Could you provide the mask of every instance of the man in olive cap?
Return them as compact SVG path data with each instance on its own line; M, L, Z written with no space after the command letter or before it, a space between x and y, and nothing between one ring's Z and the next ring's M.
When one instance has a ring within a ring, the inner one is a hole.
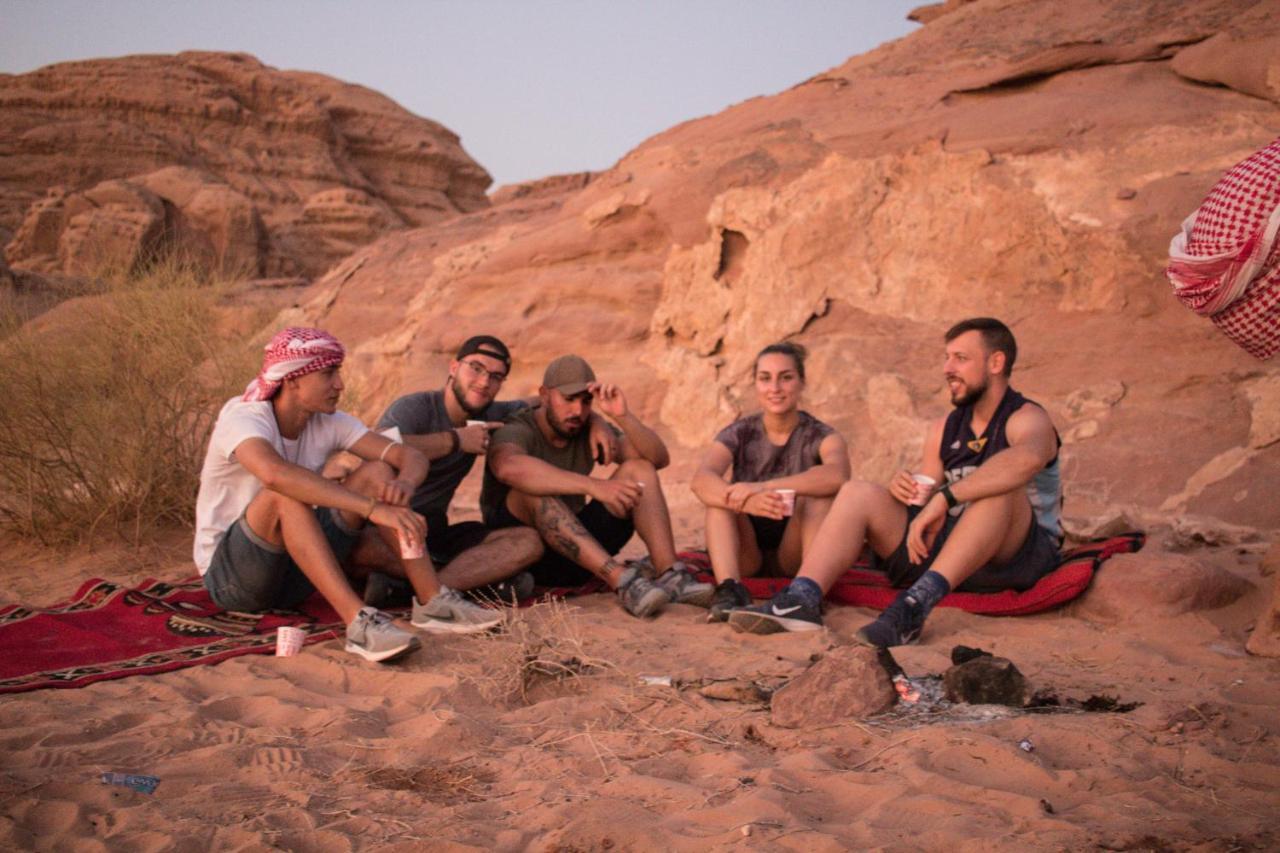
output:
M700 582L676 557L670 518L657 471L670 463L665 443L630 411L623 391L615 385L599 382L587 361L573 354L555 359L547 368L539 392L541 406L515 414L493 435L481 498L481 509L486 524L496 528L523 525L536 529L551 552L531 569L543 585L577 585L593 573L615 590L626 611L638 617L655 614L671 601L708 606L715 588ZM619 467L609 476L592 476L595 464L586 427L594 411L606 417L619 431ZM648 548L656 580L646 576L637 566L625 567L613 558L637 531Z

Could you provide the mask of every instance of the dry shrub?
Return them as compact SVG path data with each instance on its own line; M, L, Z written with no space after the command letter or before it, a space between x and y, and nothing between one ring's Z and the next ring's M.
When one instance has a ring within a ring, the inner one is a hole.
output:
M486 666L483 675L472 677L481 693L489 700L529 702L531 691L540 684L572 682L584 677L606 674L617 669L614 663L594 656L587 649L582 626L569 605L560 599L549 599L531 607L512 609L505 629L481 639L486 645Z
M137 540L152 525L191 524L203 452L218 409L256 370L256 357L239 334L219 333L217 303L226 286L177 260L153 264L144 271L98 279L97 292L73 301L24 326L9 318L0 344L0 526L46 543L81 540L107 530Z

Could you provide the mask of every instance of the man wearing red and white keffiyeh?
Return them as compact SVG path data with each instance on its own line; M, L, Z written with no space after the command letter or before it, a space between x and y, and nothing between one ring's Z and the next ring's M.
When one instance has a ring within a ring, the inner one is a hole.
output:
M1232 168L1218 181L1200 207L1188 217L1170 244L1167 274L1177 298L1198 314L1209 317L1230 339L1259 359L1267 359L1280 350L1280 137Z
M429 463L419 451L367 429L357 418L336 409L344 385L340 373L346 349L332 335L316 328L288 328L277 334L265 348L262 368L243 395L225 403L212 432L201 475L193 558L214 603L225 609L250 612L294 608L317 590L347 624L345 649L373 661L388 660L420 646L416 637L373 608L363 606L347 575L365 524L371 522L402 558L395 567L410 581L419 600L429 601L443 592L425 550L426 520L409 507L410 497L426 477ZM339 482L320 474L329 457L343 450L364 461ZM500 620L493 615L484 628Z
M345 357L345 347L325 330L293 327L285 329L275 335L264 349L264 358L262 368L258 375L247 387L242 399L247 402L269 400L274 396L286 379L295 378L314 372L341 365Z

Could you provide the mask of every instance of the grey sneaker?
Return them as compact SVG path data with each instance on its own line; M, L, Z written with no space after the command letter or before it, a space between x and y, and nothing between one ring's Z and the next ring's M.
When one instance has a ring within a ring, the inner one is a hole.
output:
M459 593L442 585L438 594L424 604L413 598L411 625L433 633L476 633L486 631L500 624L503 619L502 613L492 609L481 607L464 599Z
M395 625L390 616L372 607L364 607L359 611L355 620L347 626L345 650L372 661L385 661L418 648L421 644L417 637Z
M701 607L709 607L715 594L716 586L698 580L695 572L687 567L683 562L677 561L670 569L657 578L656 585L666 592L673 602Z
M666 591L641 575L635 568L629 568L623 574L617 591L617 595L624 609L633 616L646 617L657 614L672 600Z

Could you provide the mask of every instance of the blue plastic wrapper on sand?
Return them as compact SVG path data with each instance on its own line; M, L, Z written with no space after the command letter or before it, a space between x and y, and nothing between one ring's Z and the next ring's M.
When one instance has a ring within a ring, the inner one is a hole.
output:
M121 785L146 794L153 794L160 780L157 776L127 774L115 772L106 772L101 775L101 781L105 784Z

